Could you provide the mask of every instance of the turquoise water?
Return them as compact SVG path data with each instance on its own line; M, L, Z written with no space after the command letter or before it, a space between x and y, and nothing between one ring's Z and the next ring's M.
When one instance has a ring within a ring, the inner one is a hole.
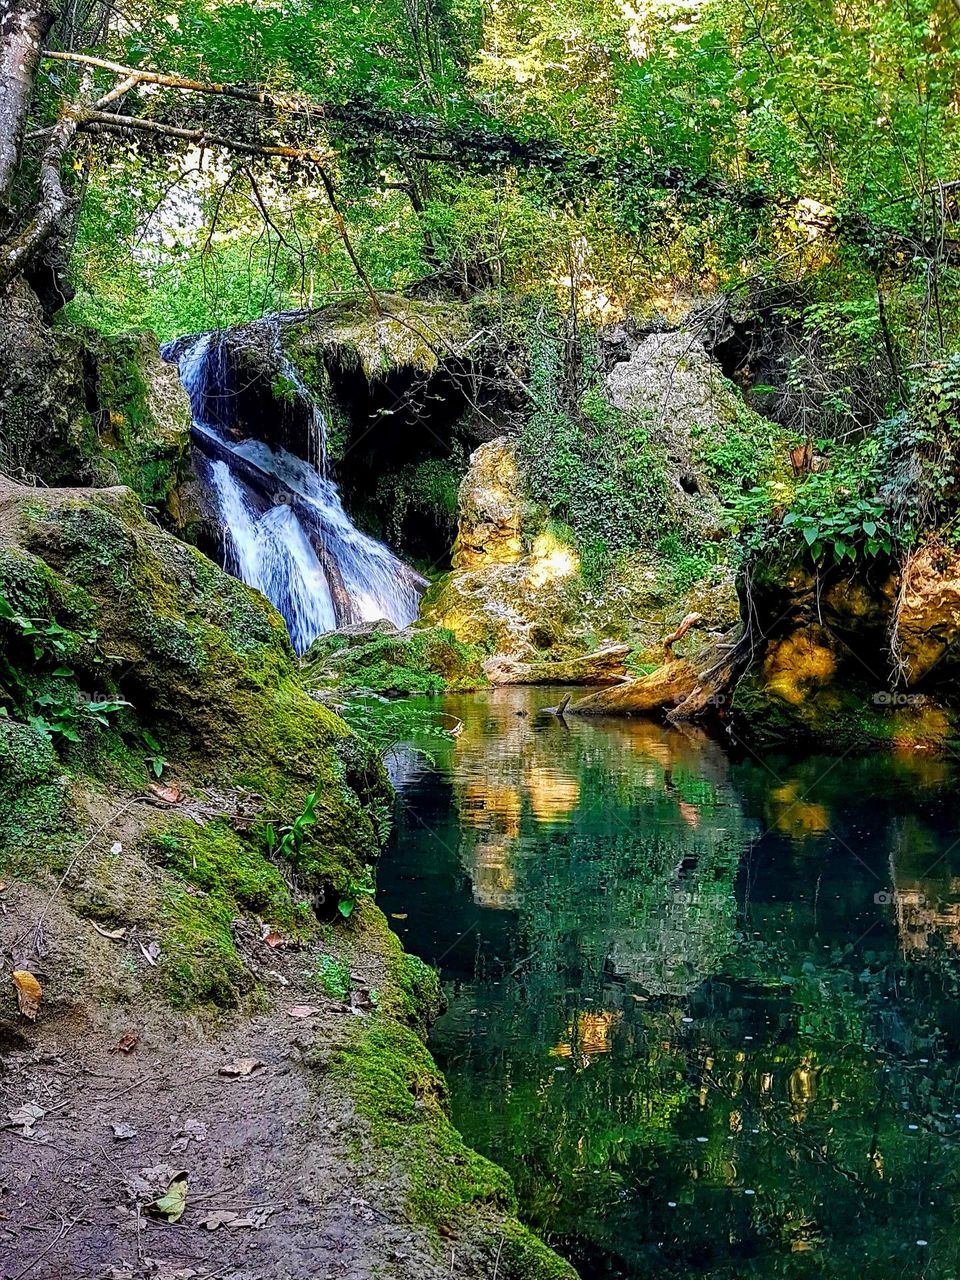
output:
M591 1279L652 1277L960 1277L960 829L956 762L919 754L865 759L732 754L697 730L670 730L645 722L554 721L536 710L557 700L557 691L508 689L437 702L464 722L454 743L425 742L434 760L403 752L396 763L398 826L380 872L380 900L408 949L440 967L448 1003L430 1044L450 1083L454 1120L469 1142L512 1172L525 1219Z

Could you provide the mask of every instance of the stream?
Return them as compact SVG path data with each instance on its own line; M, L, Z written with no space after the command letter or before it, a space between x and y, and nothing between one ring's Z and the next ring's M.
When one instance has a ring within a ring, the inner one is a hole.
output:
M464 721L454 741L424 740L429 757L405 748L392 764L399 800L394 838L381 866L379 900L406 947L440 969L448 1006L432 1032L431 1048L450 1084L453 1119L470 1144L509 1170L517 1186L522 1217L590 1280L647 1277L956 1277L960 1272L960 960L960 842L955 761L922 754L851 757L737 756L696 730L677 731L644 721L557 720L536 713L559 699L557 690L512 688L433 702Z

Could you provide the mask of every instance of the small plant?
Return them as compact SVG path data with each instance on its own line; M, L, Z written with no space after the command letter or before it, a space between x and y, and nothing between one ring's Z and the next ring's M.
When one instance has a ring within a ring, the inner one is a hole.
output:
M160 744L154 736L146 729L141 729L141 738L144 744L152 754L145 757L145 762L150 773L159 780L162 776L168 762L161 752Z
M303 807L292 823L284 825L278 829L271 823L267 823L263 832L267 853L271 856L276 856L288 859L296 857L301 851L305 842L307 830L316 823L316 808L319 798L319 790L315 789L306 796Z
M372 897L375 893L375 885L372 866L365 866L363 875L359 877L351 877L347 884L345 892L339 896L338 910L343 919L349 919L355 910L361 897Z
M855 560L860 550L871 556L881 553L890 554L894 546L895 532L889 522L889 511L877 500L853 498L850 503L833 509L825 508L815 515L800 511L789 512L783 519L783 528L795 530L801 534L815 562L831 557L838 562L844 558Z
M50 737L59 737L74 744L81 741L81 730L86 725L108 726L110 716L130 704L122 699L104 699L97 701L88 701L54 693L48 693L32 698L33 714L28 714L28 723L35 729Z
M351 985L349 969L342 961L330 956L325 955L320 958L320 962L315 977L317 982L323 991L331 998L343 1001L349 996Z
M89 661L98 662L100 657L92 650L96 640L96 632L78 633L63 627L53 619L28 616L15 608L5 596L0 595L0 621L15 640L0 647L0 693L5 693L13 711L46 737L79 743L84 726L107 727L110 716L130 704L123 699L114 697L90 699L76 688L76 672L66 663L85 647L91 649ZM11 707L1 706L0 715L10 715ZM16 658L18 644L24 657Z

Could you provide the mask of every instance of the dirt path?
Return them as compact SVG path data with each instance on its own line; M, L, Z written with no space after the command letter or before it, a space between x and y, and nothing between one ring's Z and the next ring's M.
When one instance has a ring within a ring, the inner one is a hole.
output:
M289 985L278 985L274 1008L251 1018L237 1015L210 1026L162 1009L59 1002L32 1025L17 1017L6 959L0 1034L0 1202L0 1275L5 1280L74 1280L152 1277L162 1280L301 1280L305 1277L428 1280L478 1274L456 1242L439 1242L406 1218L402 1188L385 1184L381 1160L370 1159L367 1133L344 1094L343 1085L303 1059L339 1039L355 1017L373 1016L322 996L297 982L303 959L293 953L272 959ZM146 1207L183 1170L188 1176L186 1208L180 1220L172 1224ZM34 909L24 893L8 891L0 938ZM229 1063L252 1058L261 1063L245 1076L222 1075ZM219 1210L248 1225L208 1225ZM31 1127L19 1109L29 1104L44 1111ZM306 1018L290 1015L305 1004L317 1011Z

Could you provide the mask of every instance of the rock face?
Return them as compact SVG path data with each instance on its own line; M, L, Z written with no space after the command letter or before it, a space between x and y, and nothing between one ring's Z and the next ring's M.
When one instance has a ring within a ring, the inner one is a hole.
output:
M174 368L162 361L153 335L137 334L108 338L88 330L51 329L41 319L35 297L14 291L8 299L9 314L0 337L0 472L50 486L128 485L175 527L183 518L177 490L189 473L190 407Z
M712 580L679 590L667 580L653 554L639 554L617 568L602 590L591 588L583 578L577 550L559 539L524 495L513 442L503 437L475 450L460 490L461 526L455 546L452 571L435 583L424 598L421 617L430 624L446 627L464 642L525 663L556 663L580 658L603 642L631 641L645 660L659 661L659 644L681 616L696 609L709 629L727 629L739 616L731 573L721 572Z
M960 667L960 650L957 643L960 638L960 554L953 548L934 540L909 556L897 594L897 657L902 664L907 683L911 686L942 686L955 681Z
M471 457L469 470L460 488L458 534L451 557L454 570L483 570L495 565L516 565L523 557L523 501L514 448L506 438L500 438L480 446Z
M960 618L960 569L955 555L932 543L908 556L903 578L891 563L865 562L842 570L834 566L817 573L800 563L775 563L754 575L752 598L758 632L756 659L735 690L732 710L752 736L773 741L817 740L848 747L887 745L908 748L940 746L955 735L956 658L951 650Z
M491 656L484 661L483 670L492 685L580 684L602 686L619 684L628 679L626 661L629 651L629 645L610 645L575 658L555 661L524 661L500 655Z
M606 377L607 396L617 408L647 423L665 455L675 490L674 500L683 518L709 536L722 536L722 511L701 456L703 440L720 437L735 427L739 417L750 412L696 337L682 331L652 333L641 342L630 358L615 365Z

